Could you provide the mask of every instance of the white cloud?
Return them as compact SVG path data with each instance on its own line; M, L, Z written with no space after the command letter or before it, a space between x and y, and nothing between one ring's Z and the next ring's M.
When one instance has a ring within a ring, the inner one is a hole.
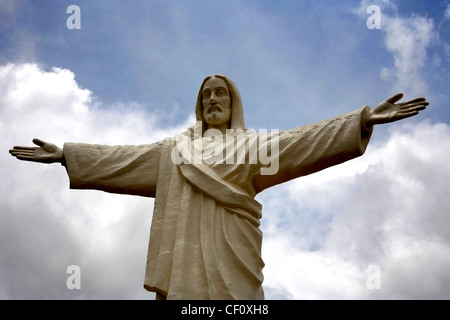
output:
M387 15L383 15L384 23L382 28L386 33L385 43L388 50L394 56L395 74L393 81L395 90L413 95L422 95L427 93L427 87L423 72L423 68L428 57L427 50L433 42L435 35L434 24L432 19L419 16L413 16L408 18L396 17L391 17Z
M276 194L268 193L264 217L267 227L264 247L266 283L269 288L276 287L296 299L448 299L450 295L448 270L450 266L450 238L448 209L450 202L447 196L450 173L447 160L450 156L450 128L445 124L431 124L425 121L416 126L409 124L394 124L387 142L369 145L369 149L362 157L312 175L298 179L278 189ZM371 290L367 288L367 267L377 265L381 271L381 290Z
M362 0L359 6L352 11L364 20L369 17L366 11L369 5L378 5L381 10L381 32L385 33L384 41L386 48L392 55L394 59L394 68L383 67L380 72L380 78L385 81L391 83L393 92L402 92L407 96L422 96L429 93L425 76L426 70L423 69L428 58L428 51L438 38L433 19L417 15L412 15L408 17L403 16L395 3L389 0L376 1Z
M448 3L445 10L444 15L445 18L449 20L450 20L450 3Z

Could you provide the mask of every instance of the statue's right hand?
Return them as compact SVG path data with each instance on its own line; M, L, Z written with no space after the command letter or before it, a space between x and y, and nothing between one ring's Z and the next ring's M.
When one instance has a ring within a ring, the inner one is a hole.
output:
M40 147L30 147L16 146L9 150L10 154L20 160L31 161L35 162L48 163L62 162L63 158L63 149L62 149L51 143L35 138L33 141L33 143Z

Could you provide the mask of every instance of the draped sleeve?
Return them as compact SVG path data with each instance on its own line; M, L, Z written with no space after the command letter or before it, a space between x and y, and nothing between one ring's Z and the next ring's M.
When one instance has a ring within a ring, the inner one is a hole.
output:
M257 174L253 179L254 188L257 193L267 188L290 180L299 177L313 173L334 165L336 165L364 154L372 133L372 128L365 127L365 120L370 108L366 106L353 111L325 121L280 132L278 142L278 150L271 150L272 154L272 162L277 161L278 168L274 174L265 175L261 174ZM272 153L277 153L278 157Z
M94 189L114 193L154 197L156 193L156 188L158 176L161 143L153 143L153 144L134 146L127 145L123 146L111 146L90 144L74 143L65 143L63 148L64 156L64 162L70 181L70 189Z

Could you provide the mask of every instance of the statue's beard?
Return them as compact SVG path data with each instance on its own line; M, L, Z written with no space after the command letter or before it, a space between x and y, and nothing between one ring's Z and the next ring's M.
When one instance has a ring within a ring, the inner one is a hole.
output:
M229 121L229 119L227 119L225 111L220 107L213 111L208 111L205 116L205 120L208 124L213 125L220 125L225 123Z
M222 122L225 117L224 112L222 111L213 111L215 112L208 113L206 116L206 121L209 122L214 122L214 123L218 122Z

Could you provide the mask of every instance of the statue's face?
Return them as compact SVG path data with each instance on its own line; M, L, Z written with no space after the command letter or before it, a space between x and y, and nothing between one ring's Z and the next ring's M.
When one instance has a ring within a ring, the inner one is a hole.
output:
M208 128L219 128L229 124L231 113L231 99L228 88L224 80L216 77L212 77L205 82L202 93L203 115L204 120L208 123Z

